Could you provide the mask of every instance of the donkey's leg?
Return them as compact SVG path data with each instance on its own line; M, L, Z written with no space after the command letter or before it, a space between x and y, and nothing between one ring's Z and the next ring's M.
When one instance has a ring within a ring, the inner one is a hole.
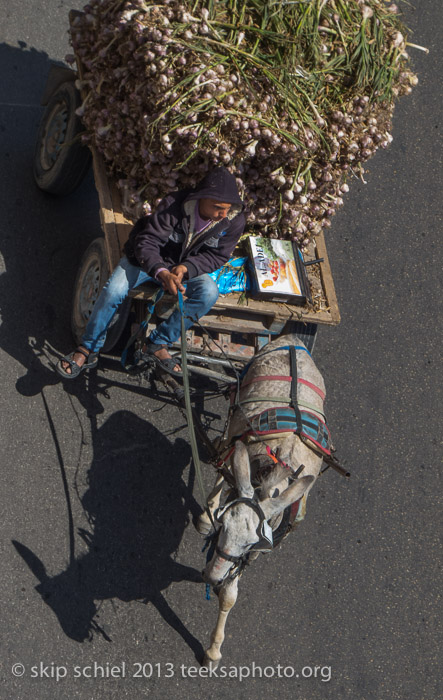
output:
M219 505L221 494L223 487L224 479L222 475L218 473L214 486L207 499L207 504L212 515ZM207 511L204 511L199 517L196 524L196 528L199 533L206 536L211 531L212 525Z
M220 649L225 637L225 626L227 617L229 612L236 602L238 591L238 577L237 577L223 585L219 593L219 612L216 625L211 635L211 645L206 652L204 658L202 665L212 669L216 669L222 656L220 652Z

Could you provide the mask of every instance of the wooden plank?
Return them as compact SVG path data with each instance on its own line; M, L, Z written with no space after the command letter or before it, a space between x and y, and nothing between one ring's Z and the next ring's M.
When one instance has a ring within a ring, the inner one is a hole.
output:
M120 259L120 245L113 207L113 203L109 186L109 183L103 160L94 147L91 147L93 158L93 166L95 185L98 193L100 206L100 216L103 228L109 267L112 272Z
M244 304L237 304L241 294L233 294L219 297L214 308L227 312L242 309L244 309L258 316L263 316L272 317L278 320L298 320L308 322L334 325L339 322L339 315L336 321L329 310L315 311L304 306L300 306L277 302L269 302L248 298Z
M129 219L123 214L120 193L116 185L115 181L110 181L110 191L118 240L120 258L122 255L124 246L135 223Z
M273 320L271 324L258 315L252 315L248 318L237 318L227 314L219 316L208 315L200 319L200 324L205 327L211 328L220 332L227 331L235 333L251 333L263 335L273 334L275 335L283 332L286 324L290 319L288 317ZM318 312L314 318L307 321L312 323L331 324L331 320L330 315L326 312Z
M199 322L202 326L216 330L220 332L227 331L241 333L266 333L268 329L261 320L259 316L247 318L236 318L231 316L219 315L208 315L201 318ZM282 328L284 324L282 320Z
M329 308L333 324L338 324L340 321L340 315L337 298L327 251L323 231L316 239L317 258L324 258L324 262L319 264L322 283Z

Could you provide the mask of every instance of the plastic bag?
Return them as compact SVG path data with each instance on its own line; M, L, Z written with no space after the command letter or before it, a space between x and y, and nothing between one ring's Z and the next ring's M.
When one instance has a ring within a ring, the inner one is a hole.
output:
M249 274L245 269L245 264L248 259L247 257L237 257L228 259L230 260L217 270L208 275L217 283L220 294L227 294L233 292L242 292L250 289L250 279Z

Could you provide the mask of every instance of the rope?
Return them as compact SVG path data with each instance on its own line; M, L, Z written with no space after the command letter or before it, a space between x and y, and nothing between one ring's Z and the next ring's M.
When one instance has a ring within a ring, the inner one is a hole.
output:
M189 377L187 365L186 333L185 326L185 317L183 301L183 295L178 289L178 300L181 317L181 360L183 379L183 384L186 414L190 438L191 448L197 479L202 497L203 506L208 514L214 531L216 530L212 515L207 505L207 500L203 482L201 466L199 457L196 437L195 432L190 398Z

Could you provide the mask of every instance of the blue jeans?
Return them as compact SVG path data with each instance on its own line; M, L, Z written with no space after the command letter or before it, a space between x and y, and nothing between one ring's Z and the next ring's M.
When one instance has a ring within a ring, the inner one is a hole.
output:
M96 302L82 338L82 345L92 352L99 352L105 342L107 329L119 306L131 290L146 282L152 282L158 285L161 290L158 300L163 293L160 283L140 268L131 264L125 256L119 262L113 273L103 288ZM189 329L193 323L207 313L215 303L219 294L217 285L207 273L182 283L186 288L187 299L184 303L185 329ZM169 318L164 321L150 334L149 338L152 343L170 345L180 337L181 331L181 316L178 305Z

